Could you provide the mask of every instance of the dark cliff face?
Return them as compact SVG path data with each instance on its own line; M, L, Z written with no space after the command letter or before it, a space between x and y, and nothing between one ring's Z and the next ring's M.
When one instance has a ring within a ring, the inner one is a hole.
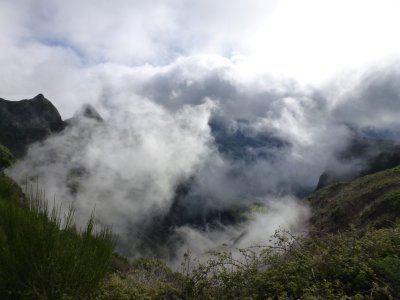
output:
M42 141L52 133L60 132L66 126L61 117L58 111L52 103L41 94L33 98L19 101L9 101L0 98L0 143L9 148L16 157L20 157L24 155L29 145L35 142Z

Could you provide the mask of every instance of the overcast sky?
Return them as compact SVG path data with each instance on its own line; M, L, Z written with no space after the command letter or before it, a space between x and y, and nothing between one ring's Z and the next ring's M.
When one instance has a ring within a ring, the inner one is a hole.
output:
M64 117L68 117L84 102L98 102L104 95L105 91L128 73L156 72L157 68L168 66L185 57L213 56L217 64L225 58L239 70L243 79L261 74L290 77L303 84L320 85L342 72L361 71L373 64L396 60L400 51L400 41L398 37L400 2L395 0L336 0L332 1L310 0L299 1L281 0L204 0L200 1L166 0L84 0L55 1L45 0L0 0L0 61L2 68L0 80L0 97L15 100L31 97L40 92L55 102Z

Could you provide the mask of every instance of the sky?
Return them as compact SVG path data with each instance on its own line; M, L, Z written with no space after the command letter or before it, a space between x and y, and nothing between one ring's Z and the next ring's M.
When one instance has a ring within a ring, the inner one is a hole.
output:
M92 104L105 120L105 125L79 118L65 131L31 147L27 155L7 172L20 183L29 176L37 179L48 195L60 204L72 202L77 209L77 220L86 220L95 207L98 221L119 233L125 254L134 256L144 246L140 231L155 233L153 220L169 220L175 227L168 235L184 243L174 252L181 253L188 247L198 254L227 242L242 247L264 242L279 226L299 231L306 229L310 210L301 197L315 189L321 174L328 169L337 174L350 174L366 165L361 159L343 162L337 157L361 131L400 137L400 85L400 41L398 37L400 1L368 0L240 1L126 0L104 1L0 0L0 83L0 97L9 100L29 99L42 92L57 107L64 119L70 118L86 103ZM220 224L216 227L199 229L194 222L193 212L229 209L248 200L269 207L266 214L255 213L249 222L239 225ZM177 191L182 184L191 187L180 199ZM73 178L79 173L79 185ZM173 211L180 205L185 207L180 211ZM173 219L178 213L183 220Z
M183 58L201 56L215 56L216 60L225 59L238 68L244 77L262 74L293 78L302 84L320 84L344 72L358 71L377 63L384 63L388 60L398 59L400 42L396 37L400 21L397 17L400 5L396 0L375 1L371 0L331 1L306 0L302 1L219 0L187 1L179 0L153 1L123 0L109 1L99 0L72 1L26 0L18 1L1 0L0 5L0 42L2 46L0 61L3 68L0 91L3 98L18 100L42 92L56 103L64 117L72 115L82 102L96 102L103 96L101 90L105 88L104 77L112 75L114 80L130 72L136 72L168 66Z

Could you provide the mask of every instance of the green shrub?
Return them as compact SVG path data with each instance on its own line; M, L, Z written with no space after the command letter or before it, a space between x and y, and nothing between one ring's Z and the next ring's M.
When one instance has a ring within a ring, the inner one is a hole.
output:
M132 268L130 273L131 279L140 284L147 289L148 293L151 297L151 299L181 299L180 294L180 288L182 284L182 277L180 273L175 273L163 262L157 259L151 258L143 257L133 261L131 264Z
M0 172L4 169L8 167L15 162L15 159L10 150L4 146L0 144Z
M96 300L105 300L124 299L128 300L133 299L166 299L164 300L182 299L181 289L183 278L180 273L175 273L161 261L156 259L143 257L135 260L130 263L129 269L124 272L117 272L104 281Z
M2 201L7 201L15 203L22 203L25 197L20 187L14 182L11 179L4 175L0 174L0 199L2 199Z
M204 264L199 265L195 270L187 275L183 293L187 299L361 299L398 299L400 294L400 227L390 229L372 230L363 235L353 230L341 235L328 235L321 237L296 238L287 233L279 233L275 236L276 243L259 251L252 249L241 250L242 256L240 260L234 259L230 253L216 253L213 259Z
M77 230L73 224L73 213L71 209L65 219L61 218L59 210L55 209L49 211L45 201L39 196L27 198L25 205L0 197L0 299L91 299L98 288L100 281L109 273L112 254L112 244L111 233L107 230L95 231L93 217L89 220L85 229L81 232Z
M229 252L214 253L211 259L201 264L195 263L187 254L182 265L184 270L180 273L174 273L161 262L155 259L143 258L132 262L128 271L116 273L106 280L102 286L98 300L127 299L328 299L400 299L400 226L387 229L361 231L353 230L340 234L328 234L321 236L296 237L285 231L277 232L273 238L274 245L239 250L239 257Z

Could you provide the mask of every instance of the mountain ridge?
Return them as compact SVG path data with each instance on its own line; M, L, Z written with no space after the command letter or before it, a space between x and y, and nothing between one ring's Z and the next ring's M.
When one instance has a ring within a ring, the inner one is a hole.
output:
M18 101L11 101L0 98L0 143L9 149L18 158L23 156L26 152L29 145L35 142L42 141L51 134L62 131L66 125L62 119L56 107L46 98L41 94L39 94L31 99L26 99Z

